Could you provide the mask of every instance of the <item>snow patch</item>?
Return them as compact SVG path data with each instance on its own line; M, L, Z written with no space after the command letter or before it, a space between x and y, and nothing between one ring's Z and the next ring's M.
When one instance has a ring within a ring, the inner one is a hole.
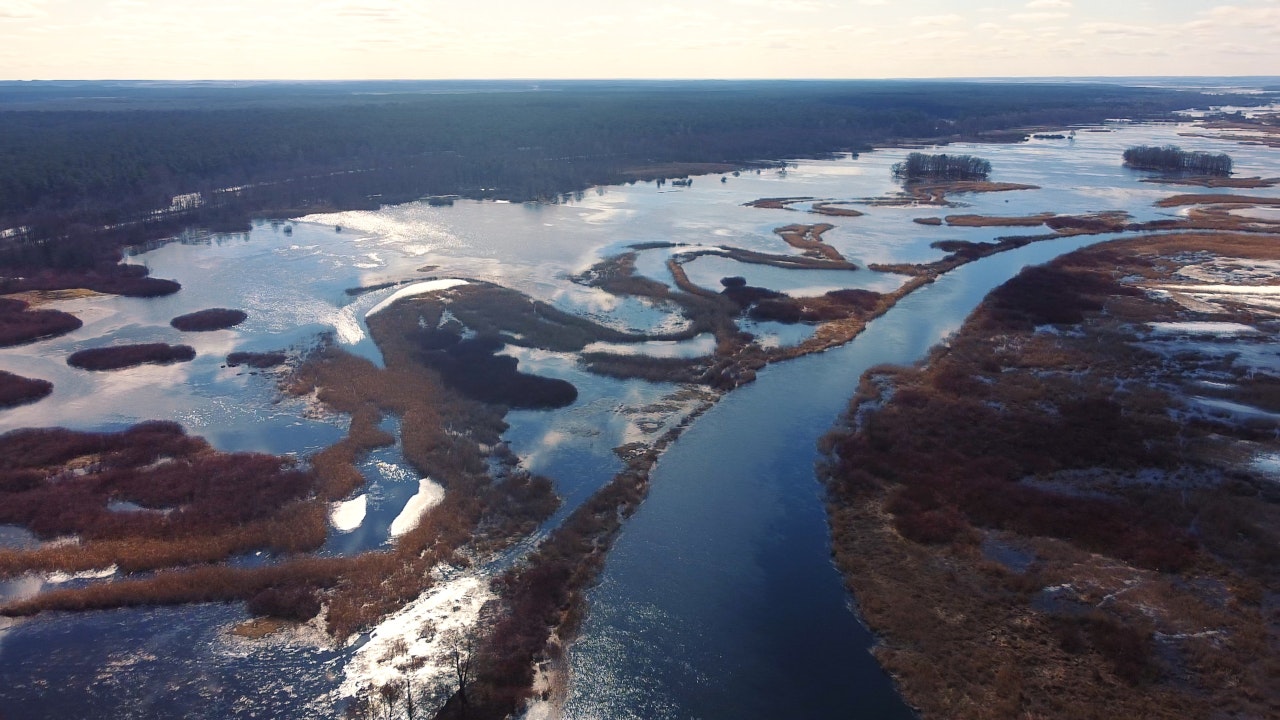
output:
M1153 331L1159 333L1204 334L1234 334L1254 333L1258 331L1251 326L1238 323L1224 322L1189 322L1154 322L1149 324Z
M118 567L114 564L106 568L91 570L75 573L68 573L60 571L51 572L46 575L45 581L50 584L60 584L76 580L91 580L108 578L114 575L118 572Z
M419 491L407 501L406 505L392 523L390 527L390 534L392 538L400 536L416 527L423 513L438 504L444 497L444 488L428 478L421 478L419 482Z
M353 531L361 526L367 513L368 497L366 493L347 501L331 504L330 521L334 528L340 532L347 533Z
M397 291L379 303L367 312L365 316L370 317L404 298L436 292L458 286L470 284L466 280L456 279L439 279L410 285Z
M415 688L426 690L429 696L452 692L456 684L450 656L452 650L451 637L468 633L477 623L481 607L492 597L486 578L467 575L437 585L400 611L385 620L373 630L367 642L356 650L344 669L344 678L337 695L343 697L370 695L380 687L410 679Z

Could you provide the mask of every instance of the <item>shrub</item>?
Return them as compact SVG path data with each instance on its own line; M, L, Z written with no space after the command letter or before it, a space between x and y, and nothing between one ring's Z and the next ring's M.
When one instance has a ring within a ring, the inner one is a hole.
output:
M53 387L52 383L42 379L33 379L24 377L4 371L0 371L0 409L14 407L39 400L49 395L52 391Z
M211 308L176 317L171 320L170 325L179 330L188 332L195 331L209 331L225 329L239 324L247 318L247 314L240 310L221 308Z
M67 358L68 365L87 370L112 370L126 368L144 364L167 364L193 360L196 353L192 347L184 345L171 345L163 343L148 343L87 349L76 352Z

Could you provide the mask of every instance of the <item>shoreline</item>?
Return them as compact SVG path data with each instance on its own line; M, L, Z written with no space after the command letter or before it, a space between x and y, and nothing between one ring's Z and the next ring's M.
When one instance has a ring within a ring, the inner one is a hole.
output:
M1111 240L1026 271L988 296L948 344L938 347L922 367L873 369L850 407L846 429L833 431L822 444L830 459L823 469L835 558L862 617L881 640L874 653L923 717L1023 716L1074 718L1096 713L1149 717L1209 716L1221 707L1259 717L1280 698L1264 690L1267 670L1254 664L1269 631L1258 603L1263 590L1277 587L1275 574L1213 525L1203 523L1193 542L1186 532L1187 510L1171 512L1165 498L1180 495L1194 510L1240 496L1212 480L1219 472L1260 488L1268 481L1236 475L1248 467L1220 450L1228 438L1241 438L1259 453L1274 444L1248 422L1203 415L1183 429L1167 420L1172 378L1216 376L1221 366L1164 366L1129 348L1154 344L1132 326L1170 319L1192 328L1198 318L1246 321L1250 311L1227 303L1197 312L1169 297L1147 294L1192 265L1226 273L1239 258L1276 263L1275 236L1182 234ZM1265 500L1235 501L1243 527L1266 528ZM1233 402L1266 401L1242 385ZM1114 403L1127 420L1113 427L1105 403ZM1226 688L1225 676L1252 689L1244 694ZM1085 414L1076 416L1072 403L1098 403ZM1214 253L1191 258L1193 247ZM1127 480L1150 472L1152 481ZM1270 312L1257 309L1254 324Z

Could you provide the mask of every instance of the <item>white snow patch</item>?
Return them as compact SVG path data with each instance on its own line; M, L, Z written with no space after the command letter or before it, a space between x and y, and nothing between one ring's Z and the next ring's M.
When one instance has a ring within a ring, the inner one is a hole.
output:
M336 530L345 533L353 531L361 526L367 514L368 497L366 493L347 501L331 504L330 517L331 523Z
M403 298L426 294L468 284L468 281L459 279L439 279L410 285L397 291L379 303L367 312L365 316L370 317L388 307Z
M415 687L430 691L443 685L448 692L456 681L450 661L449 635L466 633L477 624L480 609L491 596L486 578L468 575L439 584L397 613L385 620L373 630L367 643L356 650L344 669L344 679L337 694L342 697L356 697L391 683L401 683L408 677Z
M1149 324L1153 331L1159 333L1204 334L1233 334L1254 333L1258 331L1251 326L1238 323L1222 322L1154 322Z
M419 491L407 501L406 505L392 523L390 527L390 534L392 538L400 536L416 527L423 513L436 505L444 498L444 488L428 478L421 478L419 482Z
M1159 288L1166 290L1191 294L1230 294L1253 295L1280 295L1280 285L1163 285Z
M365 334L351 306L347 306L330 316L330 322L334 328L337 338L343 345L356 345L365 338Z
M90 570L77 573L68 573L60 571L55 571L47 574L45 580L48 584L59 584L68 582L74 580L85 580L102 579L110 577L116 574L118 570L117 566L113 564L109 567L95 570Z

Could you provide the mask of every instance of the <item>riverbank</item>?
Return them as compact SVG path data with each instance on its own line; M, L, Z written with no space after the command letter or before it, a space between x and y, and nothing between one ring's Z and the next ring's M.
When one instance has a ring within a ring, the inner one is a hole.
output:
M849 427L826 438L833 459L824 471L835 558L864 618L881 639L874 653L924 717L1080 717L1098 714L1150 717L1266 716L1280 703L1268 680L1277 671L1266 648L1278 639L1268 600L1278 589L1274 483L1257 459L1278 451L1270 390L1277 369L1249 351L1273 341L1276 331L1265 282L1279 258L1273 235L1184 234L1108 242L1024 272L991 295L924 369L883 369L869 373L849 412ZM1255 286L1255 290L1203 299L1222 282ZM1245 277L1238 267L1260 269Z

